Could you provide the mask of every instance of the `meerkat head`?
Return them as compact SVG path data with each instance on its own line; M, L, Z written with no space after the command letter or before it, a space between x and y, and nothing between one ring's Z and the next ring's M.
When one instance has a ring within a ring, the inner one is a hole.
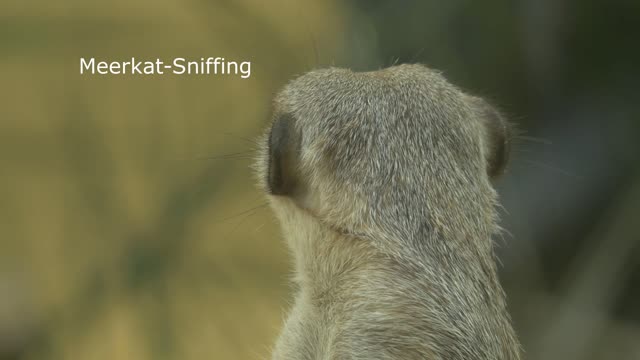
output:
M295 79L284 88L275 99L273 120L264 138L264 145L258 161L258 171L263 187L275 203L287 202L287 211L303 211L331 228L342 232L362 235L385 234L391 237L412 235L424 227L446 229L469 228L464 216L478 216L488 206L493 206L494 193L489 181L502 173L508 157L510 134L508 123L484 100L466 94L451 84L438 72L421 65L400 65L377 71L360 73L335 68L312 71ZM481 228L493 219L481 219Z

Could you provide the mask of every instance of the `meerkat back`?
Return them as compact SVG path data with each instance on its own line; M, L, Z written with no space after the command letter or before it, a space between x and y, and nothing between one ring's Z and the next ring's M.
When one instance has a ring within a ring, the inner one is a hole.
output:
M491 236L498 231L495 208L497 199L491 180L501 174L508 158L510 139L509 125L489 104L454 87L438 72L421 65L402 65L363 74L335 68L312 71L290 82L275 98L273 119L264 136L256 168L260 182L279 221L294 261L295 300L273 351L273 359L519 359L521 350L507 311L504 293L498 281Z

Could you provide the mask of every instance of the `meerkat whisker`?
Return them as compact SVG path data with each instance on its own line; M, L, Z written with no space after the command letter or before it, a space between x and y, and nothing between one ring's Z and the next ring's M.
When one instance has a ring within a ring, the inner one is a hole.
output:
M255 206L243 211L224 218L223 218L213 222L216 223L225 222L231 220L232 220L240 216L257 211L269 205L265 202L259 205Z

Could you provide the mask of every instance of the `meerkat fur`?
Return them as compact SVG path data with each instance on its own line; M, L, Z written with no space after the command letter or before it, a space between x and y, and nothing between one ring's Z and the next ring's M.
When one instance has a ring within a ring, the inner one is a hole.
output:
M393 359L520 359L521 350L507 310L505 295L498 280L492 237L499 231L496 212L497 196L491 181L504 170L511 136L508 123L484 100L467 94L448 82L439 72L422 65L401 65L371 72L357 72L335 68L315 70L292 80L275 98L273 119L264 137L256 165L259 181L278 219L294 261L295 298L272 354L274 360Z

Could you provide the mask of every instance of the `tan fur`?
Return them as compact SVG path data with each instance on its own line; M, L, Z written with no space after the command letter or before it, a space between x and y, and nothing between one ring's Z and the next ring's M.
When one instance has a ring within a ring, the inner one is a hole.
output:
M497 231L495 207L497 199L489 178L502 171L508 149L509 135L506 122L482 100L465 94L445 80L439 73L420 65L403 65L368 73L356 73L342 69L315 70L291 82L275 99L274 126L265 136L264 147L257 164L258 175L281 225L295 262L296 299L272 354L274 359L520 359L520 348L507 312L503 291L497 279L491 236Z

